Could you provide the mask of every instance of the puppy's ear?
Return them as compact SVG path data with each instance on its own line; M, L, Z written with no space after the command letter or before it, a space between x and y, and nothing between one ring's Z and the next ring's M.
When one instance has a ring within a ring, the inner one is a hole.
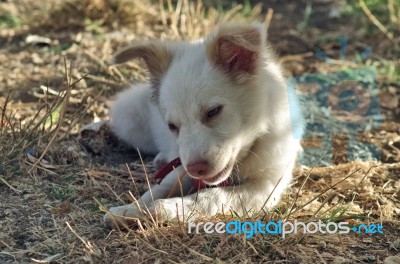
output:
M154 92L153 96L157 102L158 96L158 91L160 83L162 79L169 67L174 55L174 51L172 48L172 46L161 42L154 41L152 42L148 42L135 45L129 46L117 52L113 57L111 62L114 64L121 64L133 59L143 59L150 73L151 77L151 82L153 86Z
M242 82L246 80L250 77L255 74L260 64L260 58L263 46L265 45L266 38L263 26L261 25L247 26L225 25L220 27L215 36L212 37L207 50L208 56L213 65L222 70L233 80L238 82Z

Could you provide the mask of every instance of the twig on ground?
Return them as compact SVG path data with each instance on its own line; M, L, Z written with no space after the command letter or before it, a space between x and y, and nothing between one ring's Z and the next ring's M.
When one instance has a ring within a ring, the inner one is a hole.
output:
M393 34L387 30L387 29L372 13L365 3L364 0L359 0L360 7L361 7L363 11L370 20L381 32L385 34L385 35L389 40L393 41Z
M6 181L3 177L4 176L0 176L0 180L12 190L18 194L20 194L22 191L19 190L14 187Z

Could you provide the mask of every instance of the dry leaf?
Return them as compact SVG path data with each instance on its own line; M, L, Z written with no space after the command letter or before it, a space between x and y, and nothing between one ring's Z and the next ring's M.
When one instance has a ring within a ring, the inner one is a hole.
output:
M90 170L87 172L88 176L93 177L112 176L109 173L100 171L92 170Z
M59 206L52 209L51 208L51 213L54 215L59 215L66 214L70 212L70 204L68 200L64 200Z

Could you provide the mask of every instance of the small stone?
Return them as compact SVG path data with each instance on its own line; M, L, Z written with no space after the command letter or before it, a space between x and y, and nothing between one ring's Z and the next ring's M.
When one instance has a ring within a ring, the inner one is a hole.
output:
M50 38L45 37L37 35L28 35L26 39L25 40L26 43L36 46L42 46L40 47L46 46L50 46L50 45L52 41Z
M31 56L32 62L35 64L41 64L43 63L43 59L36 53L32 53Z
M363 258L367 261L370 262L372 262L376 260L376 257L373 255L367 255Z

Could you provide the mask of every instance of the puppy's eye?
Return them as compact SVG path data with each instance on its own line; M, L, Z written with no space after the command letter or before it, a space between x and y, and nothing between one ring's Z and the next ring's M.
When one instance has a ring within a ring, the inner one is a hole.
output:
M208 111L207 114L207 118L210 119L216 116L222 111L223 107L223 106L220 105L220 106L215 107Z
M170 131L175 133L178 132L179 129L178 129L176 125L172 123L168 123L168 127Z

